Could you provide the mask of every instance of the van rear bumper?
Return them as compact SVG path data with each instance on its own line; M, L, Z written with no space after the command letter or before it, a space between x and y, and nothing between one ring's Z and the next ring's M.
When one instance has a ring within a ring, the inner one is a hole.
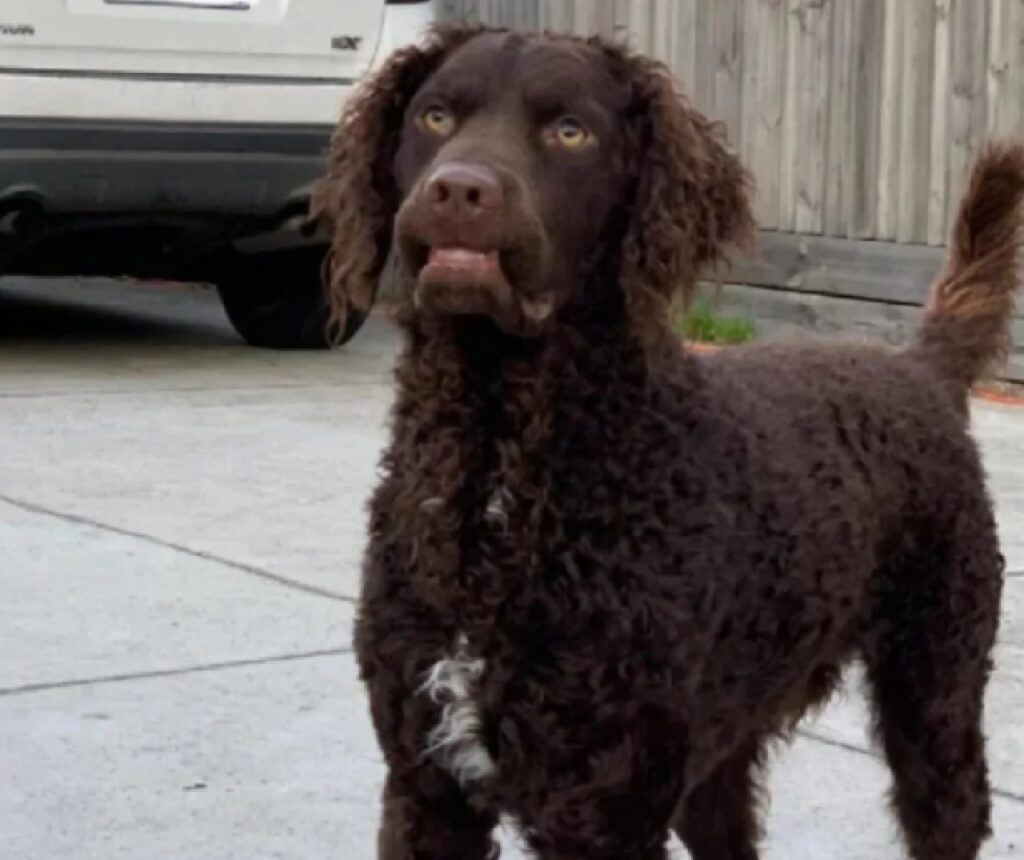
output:
M332 124L162 122L0 117L0 215L25 206L51 214L80 213L173 213L232 214L271 218L305 204L310 184L323 172Z
M268 78L256 80L223 76L184 77L123 73L88 75L72 72L36 72L0 68L0 90L3 94L0 110L4 116L114 121L120 120L197 123L306 124L334 124L354 85L353 81L343 80L331 81Z

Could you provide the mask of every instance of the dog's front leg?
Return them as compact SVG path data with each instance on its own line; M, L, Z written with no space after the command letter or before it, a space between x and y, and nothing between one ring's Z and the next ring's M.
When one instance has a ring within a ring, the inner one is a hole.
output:
M447 760L436 751L438 725L442 725L446 711L421 688L397 686L398 679L393 676L388 680L368 681L374 720L388 767L388 774L382 797L382 814L378 843L378 860L494 860L499 854L491 836L498 818L490 809L482 794L475 794L444 765Z
M496 860L500 851L491 834L497 822L495 816L489 812L475 807L451 777L434 765L426 763L421 766L399 772L392 768L385 785L382 801L382 817L378 841L378 860Z
M593 720L593 712L580 711L576 721L564 723L568 732L551 731L552 738L571 739L586 733L601 739L592 744L571 742L571 749L548 747L537 753L536 765L523 775L515 811L530 845L541 860L667 860L670 822L682 792L684 745L662 721L638 721L631 726L603 726Z
M367 690L378 741L388 766L378 844L378 860L489 860L498 856L491 835L498 818L489 808L480 787L487 770L493 765L479 735L479 716L473 709L473 692L480 670L477 662L466 657L457 641L453 642L441 619L424 606L391 597L384 603L364 598L357 627L356 651Z
M668 860L669 817L670 809L637 784L633 789L622 793L609 793L603 789L590 793L585 786L574 787L566 793L553 791L548 801L523 823L528 842L541 860Z

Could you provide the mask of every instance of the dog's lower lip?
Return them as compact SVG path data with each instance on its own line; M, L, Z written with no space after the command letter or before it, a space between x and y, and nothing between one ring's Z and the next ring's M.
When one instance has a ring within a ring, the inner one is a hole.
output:
M426 264L428 268L468 271L483 274L493 273L499 266L498 251L482 251L459 247L432 247L429 252Z

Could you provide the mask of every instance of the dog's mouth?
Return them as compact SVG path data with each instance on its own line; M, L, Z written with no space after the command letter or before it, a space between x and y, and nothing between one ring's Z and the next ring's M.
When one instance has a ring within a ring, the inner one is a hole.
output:
M413 299L419 309L439 314L490 317L506 332L523 335L535 335L554 312L554 303L549 299L528 297L517 287L527 268L525 254L514 249L479 249L466 246L446 245L417 246L410 249L412 260L406 260L415 277Z
M508 280L502 269L499 252L495 250L483 251L462 247L435 247L427 249L427 258L418 275L419 284L442 284L476 286L507 284Z

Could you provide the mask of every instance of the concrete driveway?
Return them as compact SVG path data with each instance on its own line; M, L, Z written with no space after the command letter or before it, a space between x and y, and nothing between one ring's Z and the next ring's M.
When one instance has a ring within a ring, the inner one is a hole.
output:
M213 296L199 291L0 282L0 859L5 860L262 860L266 858L372 860L381 769L349 647L363 533L363 502L372 483L390 395L388 371L396 340L385 324L373 322L349 349L333 354L282 355L243 348L230 331ZM862 699L852 688L773 761L766 857L790 860L902 856L883 801L888 778L867 740ZM1011 571L988 714L997 831L983 853L990 860L1024 856L1024 409L978 405L975 420L992 478Z

